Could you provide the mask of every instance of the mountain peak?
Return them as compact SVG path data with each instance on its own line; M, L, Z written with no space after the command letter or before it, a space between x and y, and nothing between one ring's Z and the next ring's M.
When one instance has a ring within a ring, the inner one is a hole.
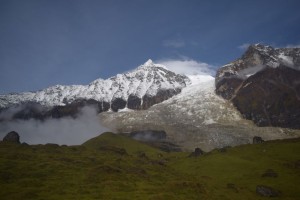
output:
M169 69L167 69L167 67L163 65L155 63L150 59L148 59L144 64L140 65L137 69L148 70L146 71L151 70L155 70L157 68L163 68L169 71Z
M150 66L154 65L153 61L150 59L149 59L142 65L146 66Z
M262 43L258 43L256 44L250 45L248 49L248 50L252 51L250 50L254 49L261 52L269 52L274 50L274 48L268 45L260 44Z

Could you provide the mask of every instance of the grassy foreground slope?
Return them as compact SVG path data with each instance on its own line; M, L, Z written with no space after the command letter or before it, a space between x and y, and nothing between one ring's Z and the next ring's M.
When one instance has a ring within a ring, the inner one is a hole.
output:
M274 199L300 199L300 139L267 142L262 144L240 146L220 151L216 150L199 157L188 157L188 152L166 153L142 143L135 141L124 136L105 133L79 146L60 146L51 144L45 145L21 145L0 143L0 199L116 199L223 199L266 199L256 194L256 185L266 185L281 191L280 197ZM261 177L270 168L276 173L278 177Z

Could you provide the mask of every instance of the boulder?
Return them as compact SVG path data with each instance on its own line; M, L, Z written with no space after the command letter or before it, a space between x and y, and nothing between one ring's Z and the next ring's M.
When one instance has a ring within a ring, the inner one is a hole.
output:
M235 184L231 183L228 183L227 186L227 188L232 190L236 192L237 194L239 191Z
M14 131L12 131L8 133L7 134L3 139L3 142L9 142L13 143L20 144L20 137L18 133Z
M269 197L277 197L281 194L280 193L279 191L272 188L268 186L262 185L258 185L256 188L256 193L260 195L260 196Z
M257 144L265 142L264 141L261 137L257 136L254 136L253 139L253 144Z
M275 178L278 177L278 174L274 171L271 169L269 169L265 171L262 175L262 177L271 177Z
M228 146L226 147L218 148L217 151L221 153L226 153L228 148L231 148Z
M190 154L189 157L198 157L204 154L204 151L199 148L195 148L195 151Z

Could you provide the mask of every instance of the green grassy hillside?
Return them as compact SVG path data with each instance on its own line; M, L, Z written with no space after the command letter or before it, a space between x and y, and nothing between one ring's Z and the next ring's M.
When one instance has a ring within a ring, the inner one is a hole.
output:
M281 191L280 197L274 199L300 199L300 139L267 142L262 144L250 145L228 148L225 152L216 150L199 157L188 157L188 152L166 153L142 143L135 141L124 136L106 133L94 138L79 146L60 146L51 144L45 145L23 145L0 143L0 199L14 200L21 199L141 199L185 199L266 199L256 194L256 185L266 185ZM269 169L276 173L277 177L261 177Z
M143 152L147 152L147 154L155 155L162 152L157 149L144 144L138 141L132 139L123 135L119 135L107 132L102 134L98 137L93 138L82 144L82 146L83 146L91 150L100 150L104 148L112 147L123 148L129 154L135 154Z

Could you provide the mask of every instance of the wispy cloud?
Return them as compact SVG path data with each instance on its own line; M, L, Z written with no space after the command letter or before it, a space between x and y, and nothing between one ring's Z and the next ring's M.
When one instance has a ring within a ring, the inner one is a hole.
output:
M170 70L176 73L188 75L196 75L194 74L203 75L210 75L214 76L215 74L214 66L209 64L191 59L187 57L182 56L180 59L164 59L158 60L155 62L164 65Z
M241 50L245 50L251 45L249 43L245 43L237 47L237 48Z
M180 48L185 46L186 45L185 41L184 41L180 39L170 39L172 40L167 40L163 41L163 46L167 47Z
M270 45L275 48L300 48L300 44L292 44L282 45L278 45L274 43L272 44L273 43L269 44L265 44L262 42L258 42L258 43L266 45ZM239 46L237 48L244 51L245 50L252 44L249 43L246 43L242 44Z
M300 48L300 44L289 44L285 46L287 47L285 48Z

